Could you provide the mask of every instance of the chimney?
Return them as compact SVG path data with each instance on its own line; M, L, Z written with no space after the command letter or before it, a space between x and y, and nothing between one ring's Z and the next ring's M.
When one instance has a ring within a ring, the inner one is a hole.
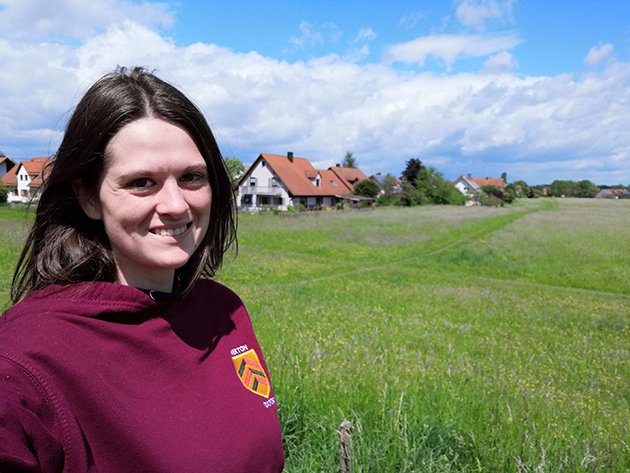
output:
M292 163L294 160L294 156L293 152L287 152L287 156L288 160Z

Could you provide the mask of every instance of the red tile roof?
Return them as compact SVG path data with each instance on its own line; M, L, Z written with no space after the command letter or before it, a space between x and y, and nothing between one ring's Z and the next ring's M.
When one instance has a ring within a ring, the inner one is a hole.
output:
M500 178L490 178L488 177L484 178L468 178L473 181L480 187L485 186L492 186L500 188L502 188L506 185L504 180Z
M20 166L13 166L4 176L0 177L0 182L6 186L9 187L16 187L17 185L17 176L16 178L18 167Z
M334 166L329 168L343 183L346 188L348 189L348 193L353 193L354 186L357 182L368 179L368 178L360 169L356 168L344 167L338 166Z
M37 157L32 159L29 161L24 161L19 164L23 165L29 175L34 176L40 176L43 170L48 163L52 161L52 157Z

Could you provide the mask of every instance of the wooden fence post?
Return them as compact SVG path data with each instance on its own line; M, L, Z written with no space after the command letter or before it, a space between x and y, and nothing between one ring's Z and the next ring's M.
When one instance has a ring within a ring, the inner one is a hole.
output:
M352 473L353 456L352 435L352 423L345 419L341 424L339 429L340 443L339 473Z

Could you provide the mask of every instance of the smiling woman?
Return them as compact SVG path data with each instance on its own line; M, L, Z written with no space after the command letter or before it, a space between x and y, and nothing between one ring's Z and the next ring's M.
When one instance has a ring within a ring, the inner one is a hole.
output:
M0 471L24 472L145 471L174 472L277 472L283 469L284 457L276 406L268 371L246 310L238 296L212 279L235 235L235 215L231 184L215 139L201 112L177 89L140 68L121 69L96 81L76 107L45 182L34 221L13 279L12 295L15 305L0 317Z
M118 282L133 286L171 292L176 269L183 266L198 248L207 232L210 218L211 192L206 164L194 142L184 129L157 118L142 118L123 127L112 139L105 150L105 167L97 196L79 186L80 200L85 214L95 220L102 220L112 251L116 267Z

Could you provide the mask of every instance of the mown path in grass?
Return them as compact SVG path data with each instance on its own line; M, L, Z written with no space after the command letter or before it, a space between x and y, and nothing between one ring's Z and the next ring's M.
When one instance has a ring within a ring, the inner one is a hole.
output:
M383 270L402 265L417 265L427 258L447 251L463 243L486 237L531 212L533 210L525 210L521 212L516 212L485 220L483 227L476 224L469 229L466 224L458 231L454 231L446 237L423 246L419 251L398 260L384 262L379 264L359 267L352 269L339 271L328 275L318 276L293 283L288 283L288 285L295 284L307 284L328 279L351 277L361 273Z
M287 220L271 216L247 216L241 220L241 254L220 276L240 293L249 307L269 361L285 429L289 471L330 471L336 465L336 428L345 417L355 422L356 471L626 471L628 464L629 294L627 268L630 263L627 205L543 200L508 209L421 208L415 209L384 209L373 213L322 215Z

